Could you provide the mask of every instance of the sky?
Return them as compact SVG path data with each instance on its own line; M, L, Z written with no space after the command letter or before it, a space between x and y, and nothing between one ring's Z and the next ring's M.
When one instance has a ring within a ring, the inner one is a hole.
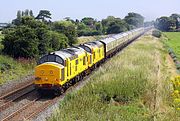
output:
M130 12L135 12L140 14L145 17L145 21L155 20L157 18L161 16L169 16L173 13L179 13L180 15L180 0L1 0L0 5L0 23L3 22L11 22L12 19L16 18L17 11L20 10L24 10L26 9L33 10L34 15L36 16L40 10L48 10L51 12L53 21L61 20L66 17L69 17L73 19L81 19L84 17L92 17L98 20L104 19L108 16L113 16L123 18Z

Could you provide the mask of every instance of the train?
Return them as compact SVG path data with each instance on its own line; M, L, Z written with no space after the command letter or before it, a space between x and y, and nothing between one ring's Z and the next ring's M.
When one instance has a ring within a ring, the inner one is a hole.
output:
M81 80L92 71L97 68L100 64L104 62L109 58L110 58L126 46L139 37L152 28L153 27L140 27L142 28L133 29L133 30L117 34L108 36L108 37L103 39L85 43L77 46L67 47L69 48L59 50L59 51L52 52L41 57L38 62L36 67L35 68L35 78L34 83L35 87L40 94L44 94L50 91L54 93L55 95L59 95L63 93L68 87L76 83Z

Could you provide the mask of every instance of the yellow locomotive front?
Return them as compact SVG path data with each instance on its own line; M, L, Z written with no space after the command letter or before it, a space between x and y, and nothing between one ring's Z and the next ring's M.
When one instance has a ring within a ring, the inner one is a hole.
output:
M65 81L65 72L66 68L64 67L64 63L65 63L63 59L59 56L54 54L50 54L42 57L39 61L38 65L35 69L35 79L34 83L36 88L37 88L40 93L45 92L45 90L49 90L58 91L58 94L60 90L61 91L62 86Z

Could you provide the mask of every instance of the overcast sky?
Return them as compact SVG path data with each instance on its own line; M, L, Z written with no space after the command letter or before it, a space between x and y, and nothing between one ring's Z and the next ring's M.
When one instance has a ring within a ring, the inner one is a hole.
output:
M52 17L53 21L62 19L66 17L69 17L73 19L80 19L84 17L92 17L97 19L100 20L110 15L117 17L124 18L124 16L126 16L128 12L135 12L139 13L144 16L146 21L153 20L160 16L168 16L172 13L179 13L180 15L180 0L1 0L0 11L0 22L9 22L16 17L16 14L18 10L22 10L29 9L33 10L34 14L37 15L39 11L40 10L45 9L50 10L51 14L52 12Z

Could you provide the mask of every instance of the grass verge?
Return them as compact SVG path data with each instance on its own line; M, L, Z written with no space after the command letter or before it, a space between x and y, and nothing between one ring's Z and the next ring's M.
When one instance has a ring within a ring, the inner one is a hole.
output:
M34 61L19 59L20 60L15 60L12 58L7 56L1 55L0 56L0 85L4 83L9 81L16 80L20 79L20 78L30 74L32 74L35 64Z
M173 120L175 121L180 119L173 108L171 108L172 104L171 93L170 78L173 74L175 68L172 68L172 65L168 58L168 53L163 47L162 43L157 39L150 35L146 35L133 44L116 56L114 57L104 65L97 70L88 80L88 84L78 91L73 93L67 94L64 100L60 103L59 108L55 111L53 115L49 120L50 121L63 120L61 121L70 120L118 120L135 121L158 120Z
M165 44L166 44L171 48L172 48L176 55L179 61L180 61L180 32L165 32L162 34L166 35L164 36L168 38L166 39L164 39Z

